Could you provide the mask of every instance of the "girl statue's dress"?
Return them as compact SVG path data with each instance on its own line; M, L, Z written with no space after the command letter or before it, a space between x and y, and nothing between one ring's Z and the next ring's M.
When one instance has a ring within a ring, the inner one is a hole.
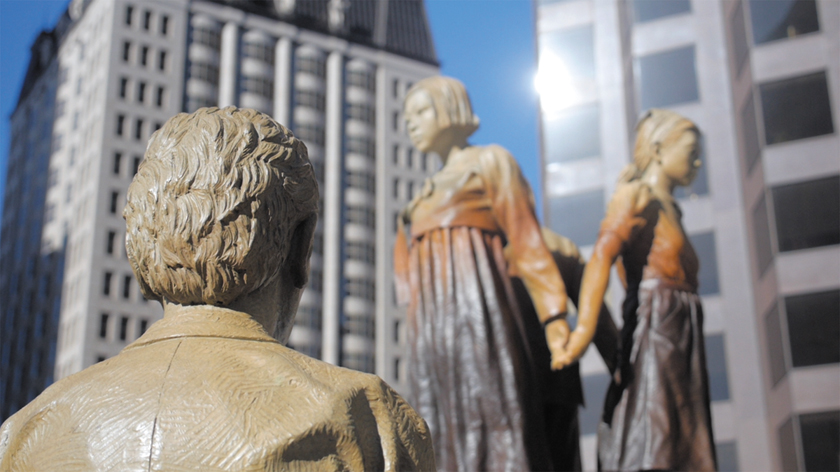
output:
M691 121L667 110L652 110L640 121L633 163L626 170L609 205L584 275L579 298L580 317L587 319L599 307L608 283L610 268L616 261L624 280L627 294L623 307L622 345L618 362L618 372L608 390L598 436L599 466L601 470L622 471L655 470L710 471L716 468L704 345L702 308L697 294L699 262L681 224L682 214L672 195L674 187L691 183L699 166L699 131ZM586 342L578 342L578 333L572 332L566 352L572 359L581 354Z
M559 273L542 239L533 208L530 189L513 157L504 149L496 145L483 147L468 146L448 156L442 169L426 181L424 187L404 211L404 223L410 225L410 242L398 239L395 255L398 290L404 277L403 295L410 299L407 316L409 385L414 407L430 424L439 470L501 470L516 471L552 469L542 412L542 394L526 332L527 326L539 325L538 320L524 320L509 276L519 275L527 288L540 319L544 320L565 311L565 292ZM417 85L421 90L429 84L421 82ZM509 246L506 261L504 246Z

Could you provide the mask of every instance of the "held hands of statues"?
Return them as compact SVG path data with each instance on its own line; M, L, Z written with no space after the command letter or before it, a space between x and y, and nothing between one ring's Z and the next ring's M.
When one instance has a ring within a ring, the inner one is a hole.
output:
M552 370L560 370L572 362L566 362L569 357L566 351L566 347L569 341L570 331L567 321L564 319L557 319L545 325L545 333L546 339L551 355L551 366Z
M579 327L570 333L569 326L565 319L561 319L552 322L545 327L545 332L547 341L551 355L551 366L552 370L560 370L570 365L580 359L585 352L592 338L592 334L587 333Z

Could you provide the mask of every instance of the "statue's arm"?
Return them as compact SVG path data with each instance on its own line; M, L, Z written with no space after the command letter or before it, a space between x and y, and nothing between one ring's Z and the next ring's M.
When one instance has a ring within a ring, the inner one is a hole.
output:
M567 312L567 296L566 289L557 267L542 237L531 200L531 189L521 173L519 166L506 150L497 146L489 146L482 151L483 175L492 202L494 215L508 242L508 263L512 266L512 271L521 278L531 297L540 320L544 321L554 315Z
M535 215L530 187L522 175L519 166L506 150L497 146L488 146L481 153L483 177L492 203L495 219L505 234L509 247L507 253L511 271L521 278L530 296L539 320L545 327L545 336L552 358L552 368L560 368L558 360L563 356L569 333L566 317L568 298L567 292L557 266L544 241Z
M627 243L631 240L638 229L646 224L646 220L639 216L650 200L649 187L639 182L627 183L618 187L609 205L590 259L585 268L579 296L578 313L578 323L569 340L563 362L571 363L580 358L592 341L599 326L599 319L603 310L603 300L609 281L611 268ZM610 331L617 341L618 335L613 323L601 323L604 329ZM609 358L615 360L609 353L605 360L610 368ZM605 341L605 346L611 342Z

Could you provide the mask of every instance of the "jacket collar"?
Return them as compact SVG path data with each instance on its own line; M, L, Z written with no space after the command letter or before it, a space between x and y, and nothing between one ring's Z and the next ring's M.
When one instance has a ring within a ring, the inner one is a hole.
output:
M267 333L261 324L256 321L248 314L228 309L206 305L199 306L185 306L169 307L163 319L153 324L146 333L124 349L128 350L169 339L189 337L212 337L278 343L274 338Z

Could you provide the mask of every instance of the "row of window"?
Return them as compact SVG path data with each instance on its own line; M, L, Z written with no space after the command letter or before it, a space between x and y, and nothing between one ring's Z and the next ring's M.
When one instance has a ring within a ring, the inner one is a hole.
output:
M122 152L115 152L113 156L112 167L112 173L116 176L122 176L124 164L130 164L130 172L129 177L133 178L133 176L137 173L139 166L142 161L143 157L136 155L129 160L128 156L124 156Z
M294 323L297 326L307 327L316 331L320 331L322 324L322 312L320 308L308 306L300 306L297 312Z
M838 455L838 444L840 444L840 411L836 410L794 415L788 419L778 430L779 441L783 470L829 471L840 470L840 455Z
M255 94L266 98L272 101L274 94L274 80L270 78L250 77L243 77L241 83L242 92Z
M140 25L143 31L151 31L153 28L153 21L155 16L151 10L143 10L140 16ZM159 15L157 18L157 31L164 36L168 35L170 30L170 19L168 15ZM136 13L133 5L126 5L124 20L125 26L131 27L136 23L134 18Z
M761 104L764 142L769 145L835 133L825 70L810 74L759 84L756 90ZM642 109L671 106L698 100L699 96L696 74L694 45L638 58L639 74L639 92ZM547 163L564 163L600 155L600 108L596 103L574 107L556 115L546 115L543 121L543 141ZM761 147L754 101L750 97L740 113L744 132L744 157L747 169L751 171L760 156Z
M325 111L326 100L323 92L315 90L296 90L294 95L295 99L295 105L298 106L311 108L321 112Z
M350 224L356 224L368 227L368 228L375 229L376 221L375 212L372 208L355 206L348 205L346 209L346 222Z
M348 259L356 260L370 264L375 266L376 256L375 246L369 242L347 241L345 249L345 254Z
M376 300L376 289L375 284L373 281L365 279L348 279L345 283L345 296L355 297L373 302Z
M144 81L136 81L136 87L131 86L132 81L129 78L121 77L119 83L118 94L119 98L125 100L129 99L131 94L130 89L134 90L133 98L135 102L143 104L150 100L153 105L161 109L164 105L166 96L166 90L164 86L158 85L153 87L149 85Z
M119 317L117 326L113 328L111 326L117 321L117 317L113 316L108 313L101 313L99 327L99 338L107 340L115 338L120 341L126 341L138 338L144 334L150 325L149 319L145 318L140 318L136 320L136 325L133 333L130 325L131 317L124 315ZM113 329L117 331L111 335Z
M346 77L347 83L350 86L361 88L375 93L375 78L369 71L363 70L349 70Z
M348 136L346 142L347 152L358 154L374 159L375 157L376 148L374 139L365 137L355 136Z
M143 118L135 118L133 130L133 138L139 141L146 139L150 135L152 131L156 131L161 128L162 124L161 122L155 122L153 130L146 129L152 124ZM128 137L128 128L126 115L118 114L116 124L116 135L120 137Z
M816 32L820 29L816 0L748 0L753 39L753 43L757 45L781 39L796 37L805 34ZM667 18L677 15L691 13L691 0L632 0L632 18L635 23L644 23L663 18ZM567 0L538 0L538 4L543 5ZM737 27L744 28L743 23Z
M252 43L246 42L243 44L242 53L243 57L255 59L266 63L272 65L275 63L275 48L272 44L258 43Z
M393 183L393 197L398 200L410 200L414 197L415 191L415 182L410 180L404 181L398 178L394 178Z
M771 235L770 215L773 215L776 239L775 251L785 252L840 244L840 174L814 180L777 186L769 190L770 202L763 196L752 211L754 229L756 261L759 274L763 275L774 258L774 247Z
M324 127L319 124L300 124L295 126L294 133L296 137L304 142L307 146L316 145L323 147L325 143L325 134Z
M416 170L426 173L432 173L438 171L438 166L436 160L427 154L417 151L411 147L403 148L402 146L395 144L392 149L392 161L395 166Z
M139 65L143 67L148 67L152 66L156 67L158 71L164 72L168 70L168 62L169 58L167 50L158 50L156 55L150 46L142 45L139 48L129 40L124 40L122 50L122 60L126 63L131 63L133 59Z
M350 334L373 339L375 336L375 320L371 317L360 317L348 316L345 321L342 330L344 334Z
M346 108L347 119L356 120L374 126L375 124L375 112L374 108L368 105L360 104L348 104Z
M376 185L375 176L369 172L358 170L347 170L345 174L345 180L347 187L354 188L366 191L370 193L375 193Z
M116 296L126 300L131 300L133 291L132 286L136 285L133 275L124 274L121 278L116 274L110 271L105 271L103 275L102 290L102 295L106 297L111 297ZM147 300L140 295L140 299L145 302ZM115 287L113 286L119 282L119 287ZM119 293L114 289L119 288Z
M406 82L405 84L399 79L395 78L392 82L392 95L394 99L398 99L404 97L405 93L413 87L413 82Z
M775 304L765 316L765 325L771 374L774 386L782 379L790 369L818 365L840 363L840 317L837 316L840 305L840 290L828 290L785 297L782 303Z
M192 36L191 43L199 44L207 46L212 49L216 50L220 50L221 44L221 34L219 30L205 27L192 28L191 32Z
M326 64L324 59L320 57L305 56L303 57L299 57L296 62L297 68L297 72L308 73L320 78L326 78Z
M215 86L218 86L219 82L219 68L217 65L199 62L191 62L187 71L187 79L194 79L210 83Z
M308 282L307 289L318 292L322 292L323 277L321 269L317 268L311 268Z

